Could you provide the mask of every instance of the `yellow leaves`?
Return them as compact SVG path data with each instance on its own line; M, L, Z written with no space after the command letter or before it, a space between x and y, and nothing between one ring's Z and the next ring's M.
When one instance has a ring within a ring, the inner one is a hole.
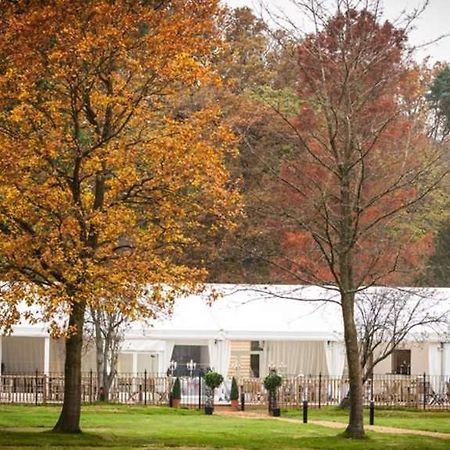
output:
M191 83L198 82L204 79L208 79L210 75L206 68L196 59L192 53L182 52L177 54L168 66L167 70L171 77L175 79L187 81Z
M140 296L146 284L172 285L174 290L185 288L190 291L205 275L204 269L181 266L179 255L197 246L202 232L229 226L238 209L239 195L229 185L229 175L224 162L229 153L234 153L235 137L222 122L218 106L201 108L189 104L190 96L202 85L216 81L210 50L215 43L213 20L215 2L174 1L170 9L154 10L137 2L88 1L84 3L62 0L47 8L38 8L33 2L21 17L5 12L9 26L0 43L0 55L12 53L5 61L5 75L0 76L0 97L4 111L0 118L0 208L8 231L0 228L0 257L10 263L5 278L36 283L40 300L50 317L63 311L75 300L110 310L117 306L127 314L151 314L148 302L162 303L171 297L168 289L143 301Z

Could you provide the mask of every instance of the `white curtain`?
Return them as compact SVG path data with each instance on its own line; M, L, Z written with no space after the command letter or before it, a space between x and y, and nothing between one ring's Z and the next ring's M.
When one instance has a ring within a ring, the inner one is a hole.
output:
M444 343L443 356L444 360L443 365L443 374L441 375L450 376L450 343Z
M329 376L338 377L342 376L344 370L346 354L345 347L344 343L340 342L329 341L322 344L324 344L328 373Z
M215 339L208 341L209 359L210 367L217 372L223 375L224 378L226 378L228 374L229 367L231 355L231 341L224 339L221 340Z
M441 362L442 352L439 347L437 343L430 343L428 351L428 357L429 362L428 367L428 375L435 376L441 375Z
M269 365L275 367L288 375L310 375L327 374L327 363L323 341L266 341L265 345L262 372L263 376L267 374Z
M158 369L159 373L164 374L166 374L171 360L174 347L174 341L168 340L166 341L165 342L165 348L164 352L161 353L159 358L158 361Z
M439 345L435 343L430 343L428 347L428 371L427 375L430 375L430 383L435 393L439 387L439 381L437 376L441 375L442 365L442 358L443 352Z
M44 369L44 337L36 337L8 336L4 336L2 340L2 361L4 365L3 367L6 374L11 373L33 373L37 370L42 373Z
M228 394L227 376L231 357L231 341L224 339L214 339L208 341L209 359L210 368L224 376L224 383L219 388L215 390L215 402L219 402L224 400L227 398Z

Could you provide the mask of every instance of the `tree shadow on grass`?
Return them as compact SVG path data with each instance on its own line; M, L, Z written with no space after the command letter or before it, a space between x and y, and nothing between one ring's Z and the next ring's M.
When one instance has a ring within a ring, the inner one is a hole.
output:
M421 450L425 448L432 450L441 450L448 449L449 442L437 439L432 439L419 436L404 435L400 436L376 433L369 433L368 437L362 440L347 439L336 433L319 430L317 435L313 429L304 430L305 434L299 429L297 433L287 429L285 434L280 430L260 436L253 432L236 435L222 431L202 433L197 429L161 434L157 431L135 436L131 434L123 435L114 434L111 429L99 432L85 432L77 434L69 434L55 433L49 430L36 432L36 428L20 428L12 430L0 430L0 449L28 449L36 447L73 449L114 448L128 449L135 448L143 448L156 449L171 448L234 449L263 450L276 449L290 449L379 450L391 449L400 450Z
M50 430L36 432L36 429L16 429L13 431L7 431L1 430L0 435L0 448L31 447L57 448L58 447L73 448L86 447L108 447L121 445L120 442L115 443L115 436L111 439L106 435L88 432L76 433L56 433Z

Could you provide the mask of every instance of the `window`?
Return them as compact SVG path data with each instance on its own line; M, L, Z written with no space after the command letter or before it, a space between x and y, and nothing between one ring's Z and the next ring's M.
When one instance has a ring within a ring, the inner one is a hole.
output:
M251 354L250 357L250 365L251 377L259 378L260 376L260 355L258 354Z
M411 372L411 350L400 350L398 349L393 351L392 356L392 373L397 374L402 374L409 375Z
M263 351L263 349L260 341L251 341L250 346L250 376L252 377L259 378L260 376L260 370L261 354Z
M173 374L176 376L194 376L198 375L200 369L206 369L209 365L209 354L207 346L197 345L175 345L173 351L172 360L177 362L177 367ZM194 370L190 370L187 365L191 360L197 364Z

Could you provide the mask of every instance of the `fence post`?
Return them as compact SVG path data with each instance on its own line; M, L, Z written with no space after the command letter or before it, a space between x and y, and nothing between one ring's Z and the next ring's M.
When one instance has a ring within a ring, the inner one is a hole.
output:
M144 374L144 405L147 405L147 369L145 369Z
M427 394L426 389L427 391L426 378L426 372L424 372L423 377L423 408L425 411L426 407L426 398Z
M35 376L35 405L38 405L38 369L36 369Z
M245 386L241 385L240 403L241 403L240 407L241 411L245 411L245 398L244 387Z
M43 377L43 384L42 388L43 398L43 404L45 405L47 402L47 397L48 387L47 382L48 384L48 378L46 374L44 374Z
M322 375L320 371L319 376L319 380L318 397L318 407L320 410L321 406L321 402L322 380Z
M89 374L89 403L92 404L93 402L93 372L91 367Z

